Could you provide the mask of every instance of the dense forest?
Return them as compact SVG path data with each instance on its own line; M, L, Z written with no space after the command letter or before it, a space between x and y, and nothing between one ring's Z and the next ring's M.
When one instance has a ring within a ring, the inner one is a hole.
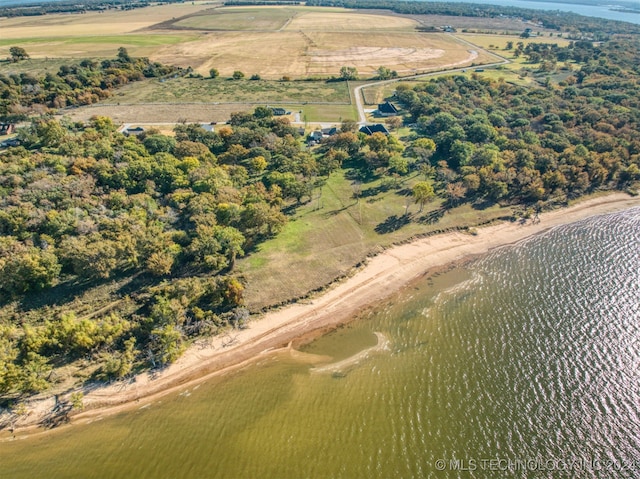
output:
M6 75L0 73L0 121L15 121L27 118L30 113L44 114L50 109L58 109L70 106L88 105L108 97L114 89L127 83L151 77L160 77L171 74L184 74L185 70L149 61L147 58L132 58L125 48L120 48L116 58L99 61L86 59L76 64L62 65L58 72L39 76L23 73ZM28 57L28 53L20 47L21 57ZM16 56L16 63L21 60Z
M451 201L487 199L504 202L529 203L554 197L574 198L599 188L625 188L640 178L640 45L637 41L613 41L597 46L588 42L578 42L566 48L559 48L553 45L533 44L525 47L522 53L540 63L540 69L555 68L556 62L579 59L582 65L558 85L532 88L487 79L475 73L471 76L445 76L411 89L399 86L396 97L409 111L418 136L433 139L436 151L428 157L442 188Z
M297 142L297 131L285 120L274 118L270 109L259 106L254 113L234 114L229 125L211 133L196 125L177 125L174 136L165 136L151 130L137 137L119 134L109 118L97 117L85 125L42 118L18 134L23 145L5 150L0 165L0 299L3 305L0 321L0 393L32 393L48 388L53 367L91 356L93 364L101 364L94 377L105 379L129 375L136 364L159 367L176 359L188 337L214 333L221 327L242 324L248 313L242 308L243 284L234 274L235 259L281 229L287 220L281 209L293 206L307 194L309 178L318 169L314 158ZM55 308L56 304L105 284L128 279L131 291L104 312L77 316L73 311Z
M20 146L6 149L0 156L0 393L6 400L45 390L56 382L55 369L71 363L89 370L92 378L106 380L125 377L140 369L160 367L175 360L191 339L242 326L249 313L243 306L243 280L234 270L236 260L285 227L287 215L311 197L312 189L340 168L351 182L383 181L386 189L405 190L404 178L413 178L409 195L421 208L436 196L443 211L466 202L480 208L493 203L542 207L545 203L562 202L598 190L615 189L634 190L640 178L640 43L637 38L619 38L605 42L576 41L565 47L541 43L517 43L509 47L547 78L540 84L515 84L476 73L441 76L414 86L398 83L393 99L404 113L393 128L405 126L400 135L358 133L355 122L345 121L338 133L308 148L286 118L275 117L269 107L231 115L228 124L208 132L199 125L178 124L171 136L150 129L137 136L123 136L109 118L97 117L85 124L35 114L30 126L19 131ZM167 68L129 57L123 49L116 60L61 69L60 74L37 80L39 91L5 86L12 98L8 106L55 105L54 100L64 94L68 105L82 92L119 77L115 70L132 71L134 80L150 68L163 73ZM111 305L74 310L75 298L85 298L102 288L115 288Z

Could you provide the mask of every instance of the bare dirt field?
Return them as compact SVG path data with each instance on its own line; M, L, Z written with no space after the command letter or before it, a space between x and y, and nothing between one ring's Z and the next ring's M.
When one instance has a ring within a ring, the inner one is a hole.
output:
M372 76L378 67L385 66L402 74L409 74L425 71L438 65L474 61L477 56L470 53L469 47L447 35L422 33L415 31L419 23L411 19L391 14L357 12L344 10L297 7L261 7L224 8L199 13L161 25L165 33L173 31L209 30L202 38L188 43L169 46L158 51L152 58L161 61L177 63L182 66L191 66L203 75L211 68L216 68L224 75L230 75L235 69L249 74L258 73L265 78L277 79L285 75L295 78L314 76L324 77L338 74L342 66L355 66L361 76Z
M206 75L211 68L217 68L223 76L230 76L235 69L249 74L258 73L264 78L279 79L285 74L293 78L338 76L341 66L355 66L361 76L372 76L380 66L385 66L402 74L411 74L429 70L440 65L458 64L487 61L471 52L471 47L458 41L453 37L442 34L407 32L366 32L362 31L342 32L311 31L307 32L286 30L278 32L217 32L186 44L178 44L165 47L151 57L157 61L175 63L181 66L191 66L200 73Z

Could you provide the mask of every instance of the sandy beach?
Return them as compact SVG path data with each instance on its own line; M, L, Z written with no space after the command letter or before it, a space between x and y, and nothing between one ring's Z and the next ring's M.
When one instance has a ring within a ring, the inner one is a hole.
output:
M126 382L84 389L84 411L73 415L71 423L86 422L133 406L137 407L196 382L246 366L266 354L292 354L291 342L310 335L319 334L356 317L365 310L378 304L430 271L486 252L495 248L515 243L559 225L575 222L588 217L626 209L640 205L640 197L631 197L623 193L614 193L609 195L591 198L564 209L541 214L538 221L502 223L478 229L476 234L457 232L431 236L390 248L368 260L364 266L342 281L334 284L316 297L269 312L249 323L248 328L193 345L178 361L161 371L141 374ZM20 437L40 430L35 427L54 406L54 398L33 401L27 405L32 413L15 424Z

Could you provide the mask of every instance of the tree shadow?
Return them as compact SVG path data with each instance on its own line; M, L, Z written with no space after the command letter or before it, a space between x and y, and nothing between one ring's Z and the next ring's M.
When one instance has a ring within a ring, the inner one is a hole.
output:
M64 424L68 423L70 420L70 414L73 408L70 402L58 402L57 403L51 412L42 419L39 424L46 429L52 429Z
M399 195L397 196L402 196L406 197L408 196L412 196L413 194L412 190L408 188L404 188L397 190L395 194Z
M379 194L384 193L388 191L392 188L392 184L383 183L379 184L379 185L362 190L360 194L361 197L366 198L373 196L377 196Z
M440 209L433 210L418 218L418 222L422 224L434 224L438 222L442 218L446 212L446 208L438 208Z
M348 208L353 205L347 205L340 208L325 212L324 214L325 218L327 218L338 215L340 213L348 209Z
M374 229L376 233L381 234L385 234L393 232L398 230L411 222L410 216L405 214L401 216L395 215L390 216L383 222L378 224Z
M476 201L472 203L472 208L476 210L484 210L494 205L495 203L496 202L485 198Z

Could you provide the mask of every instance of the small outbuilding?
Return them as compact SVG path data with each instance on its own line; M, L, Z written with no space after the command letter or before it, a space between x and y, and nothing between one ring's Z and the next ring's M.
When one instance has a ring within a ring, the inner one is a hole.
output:
M145 132L145 129L142 127L134 127L132 128L128 128L124 129L122 133L126 136L138 136Z

